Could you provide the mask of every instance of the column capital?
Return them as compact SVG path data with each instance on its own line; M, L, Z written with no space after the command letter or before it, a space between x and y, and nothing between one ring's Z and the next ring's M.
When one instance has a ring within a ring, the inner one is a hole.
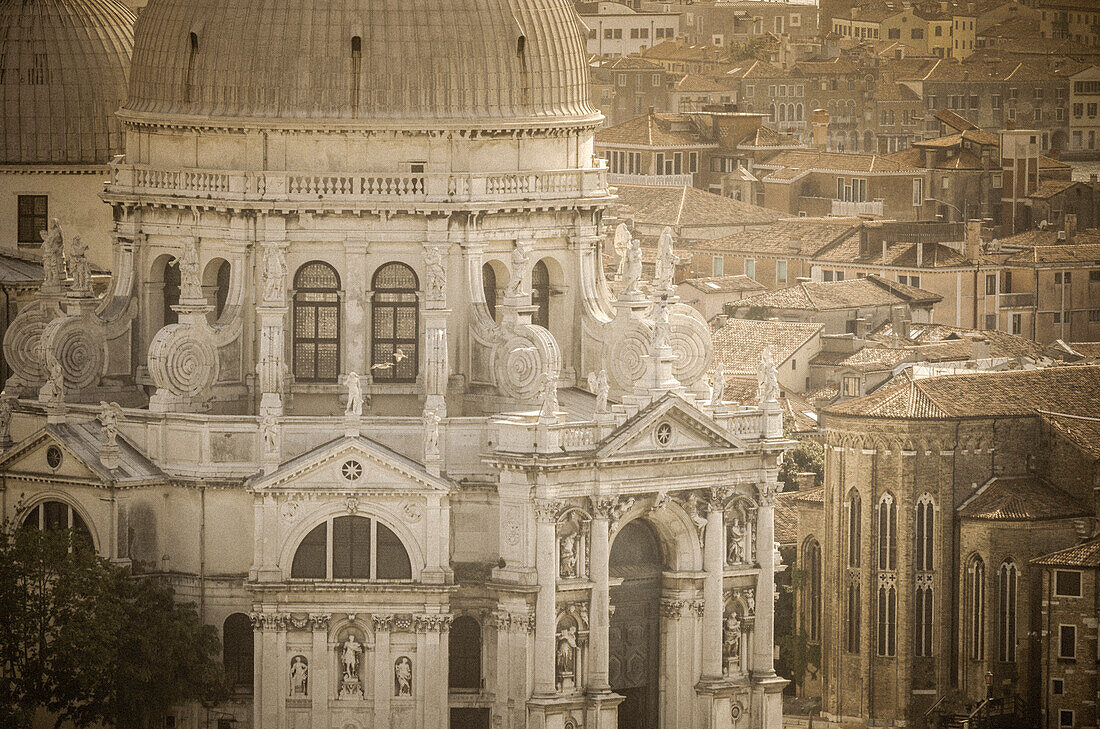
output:
M554 522L564 505L562 501L547 499L534 499L534 508L536 520L540 522Z
M592 507L594 518L608 520L610 529L614 529L623 514L631 508L636 501L633 497L618 496L614 497L597 497L592 499Z
M774 506L777 495L782 491L783 483L778 481L764 481L756 484L759 505L771 507Z

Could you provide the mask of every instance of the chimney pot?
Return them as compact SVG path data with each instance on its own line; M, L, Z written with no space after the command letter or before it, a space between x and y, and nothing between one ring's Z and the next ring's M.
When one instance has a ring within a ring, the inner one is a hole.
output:
M1072 213L1065 213L1065 233L1067 242L1072 243L1075 241L1077 230L1077 215Z

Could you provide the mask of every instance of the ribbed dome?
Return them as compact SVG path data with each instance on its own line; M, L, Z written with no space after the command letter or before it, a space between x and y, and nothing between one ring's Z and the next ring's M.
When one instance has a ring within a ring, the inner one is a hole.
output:
M153 0L138 19L128 111L151 114L389 123L511 121L534 118L588 117L593 114L588 104L585 42L571 0Z
M134 14L117 0L0 0L0 91L4 115L0 123L0 164L106 164L124 146L118 119L113 115L125 102L127 77L133 45Z

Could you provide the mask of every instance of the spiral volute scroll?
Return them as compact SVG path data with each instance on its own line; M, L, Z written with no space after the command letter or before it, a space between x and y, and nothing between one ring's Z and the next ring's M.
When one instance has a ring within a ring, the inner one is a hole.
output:
M608 356L604 359L607 363L610 383L613 388L621 392L631 392L643 377L646 369L646 357L649 352L652 335L650 327L638 320L626 322L626 326L615 326L612 330L611 342L608 348Z
M50 322L42 332L42 341L62 367L66 390L74 391L96 386L106 370L107 363L106 340L98 326L86 316L64 316Z
M192 398L208 395L216 379L218 362L216 347L208 334L193 326L184 324L173 324L160 329L154 337L149 348L148 365L150 374L157 387L174 395Z
M670 343L676 356L673 366L673 375L683 385L691 387L703 380L713 358L713 346L709 327L698 312L692 307L682 304L676 304L670 314Z
M502 339L494 348L494 369L497 385L505 395L520 400L533 400L537 398L540 390L540 377L543 372L560 373L562 362L561 354L556 341L548 330L540 326L528 324L516 328Z
M47 324L47 320L39 306L35 304L26 308L15 317L9 325L4 335L3 344L4 360L13 372L13 379L17 379L27 385L39 385L46 380L46 370L39 353L39 346L42 334Z

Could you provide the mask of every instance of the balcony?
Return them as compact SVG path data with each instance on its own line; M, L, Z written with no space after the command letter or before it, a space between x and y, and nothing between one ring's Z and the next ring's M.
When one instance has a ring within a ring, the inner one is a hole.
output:
M831 215L837 217L853 217L866 216L883 217L884 200L880 199L859 202L853 201L831 200Z
M613 173L608 175L609 183L613 185L618 184L627 185L672 187L693 186L693 173L666 175L653 175Z
M429 173L371 172L336 174L284 171L248 173L234 170L170 169L126 164L122 161L114 163L106 192L108 196L135 196L197 198L202 200L264 203L273 202L337 202L352 206L383 203L464 203L585 198L601 198L607 196L607 172L605 167L504 173Z
M1035 304L1035 296L1034 292L1022 292L1020 293L1004 293L1000 294L1000 308L1005 309L1033 308Z

